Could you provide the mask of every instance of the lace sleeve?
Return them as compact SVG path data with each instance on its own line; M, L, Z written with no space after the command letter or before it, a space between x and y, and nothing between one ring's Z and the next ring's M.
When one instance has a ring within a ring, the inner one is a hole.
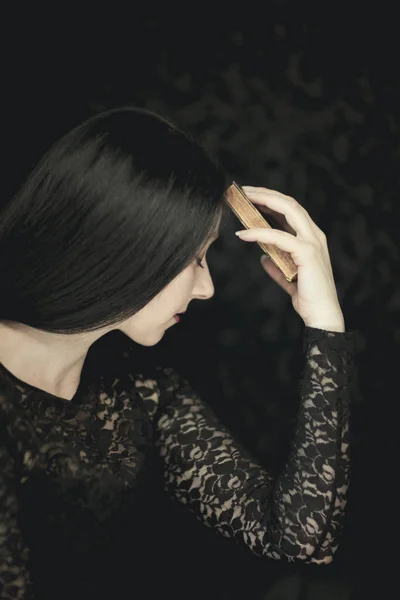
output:
M195 513L199 520L226 536L247 545L256 555L318 563L330 563L337 548L349 479L348 431L349 409L349 385L352 376L355 332L332 332L311 328L305 328L303 348L305 359L300 386L301 400L296 429L285 468L275 480L250 454L219 421L210 407L198 397L187 382L171 369L158 368L159 404L155 417L156 438L155 442L163 461L165 476L165 490Z

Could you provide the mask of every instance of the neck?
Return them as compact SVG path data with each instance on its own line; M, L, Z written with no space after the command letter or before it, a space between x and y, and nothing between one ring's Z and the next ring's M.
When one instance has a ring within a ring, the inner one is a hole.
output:
M69 400L74 396L78 387L83 366L88 350L92 344L109 330L98 330L93 332L78 334L57 334L45 332L19 323L4 322L0 324L0 361L8 371L22 381L56 396Z

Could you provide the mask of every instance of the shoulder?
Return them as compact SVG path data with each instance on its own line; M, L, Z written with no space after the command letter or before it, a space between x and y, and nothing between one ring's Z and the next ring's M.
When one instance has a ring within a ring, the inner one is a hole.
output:
M128 371L128 376L131 380L135 388L135 392L140 395L141 400L146 411L154 419L166 409L172 410L177 405L181 405L182 401L192 403L197 400L197 396L187 381L173 367L159 366L152 366L133 373Z
M185 388L188 395L190 391L190 386L171 365L164 365L154 364L143 349L136 344L124 334L115 331L105 336L104 340L96 349L91 358L90 368L95 368L109 386L114 386L117 379L119 389L130 395L138 397L149 416L154 417L159 407L166 404Z

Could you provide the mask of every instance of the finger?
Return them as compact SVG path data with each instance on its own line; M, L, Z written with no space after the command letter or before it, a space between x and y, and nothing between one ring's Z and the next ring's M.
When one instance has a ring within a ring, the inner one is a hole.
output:
M284 215L288 224L301 238L308 239L313 239L317 234L318 227L312 220L307 211L293 198L284 195L278 192L261 188L253 189L249 186L244 186L243 189L251 201L261 206L265 206L275 211Z
M294 198L281 192L280 191L264 187L244 186L242 188L245 192L247 194L246 189L248 193L257 194L265 194L265 193L269 194L273 194L284 199L290 200L294 200Z
M288 232L296 235L296 231L289 225L284 214L273 209L267 206L263 202L262 206L256 199L253 203L258 205L257 208L263 215L267 215L269 217L268 221L274 228L274 226L279 229L283 229ZM251 191L257 193L257 191L267 190L266 188L258 188L250 186L243 186L242 190L250 192ZM283 195L276 191L275 193L279 195ZM272 190L268 190L268 191L275 192Z
M309 256L309 252L317 247L305 240L301 240L297 237L285 232L276 229L258 228L251 228L253 229L242 230L234 233L245 242L259 242L276 246L285 251L290 253L297 267L302 266Z
M242 186L242 189L247 193L246 191L257 192L267 192L274 193L278 195L283 197L290 198L290 196L286 195L281 192L280 191L265 187L261 186Z
M244 230L236 231L235 234L244 241L248 242L252 242L254 241L268 244L277 245L283 250L290 252L298 251L298 240L296 236L276 229L258 228L251 228Z
M260 212L265 217L268 222L273 228L282 229L296 236L296 231L289 225L284 215L264 205L262 205L253 201L253 204L257 204L257 208Z

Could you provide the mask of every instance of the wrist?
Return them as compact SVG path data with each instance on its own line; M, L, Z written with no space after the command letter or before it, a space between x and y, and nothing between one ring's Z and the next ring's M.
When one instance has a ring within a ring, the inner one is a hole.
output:
M304 322L307 327L315 328L327 331L338 332L345 332L345 323L343 319L339 321L313 322Z

